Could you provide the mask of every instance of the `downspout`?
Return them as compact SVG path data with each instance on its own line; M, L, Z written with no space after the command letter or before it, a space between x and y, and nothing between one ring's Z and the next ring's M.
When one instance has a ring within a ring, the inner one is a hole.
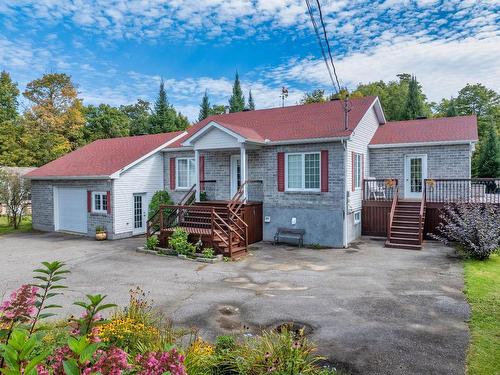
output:
M348 234L347 215L348 211L347 190L347 154L348 156L347 147L347 140L341 140L342 145L344 150L344 156L343 160L344 168L343 191L343 212L342 210L343 218L343 242L342 246L347 249L348 245Z

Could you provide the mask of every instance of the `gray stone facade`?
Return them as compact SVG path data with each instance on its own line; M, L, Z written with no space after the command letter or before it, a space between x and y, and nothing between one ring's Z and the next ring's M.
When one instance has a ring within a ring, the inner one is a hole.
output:
M427 178L441 179L439 178L471 178L471 150L469 144L456 145L421 146L405 147L383 148L373 148L369 150L370 172L370 177L381 178L397 178L400 186L400 192L404 192L405 182L404 170L405 159L405 155L416 154L427 154Z
M33 222L33 228L37 230L46 231L55 231L54 214L54 187L68 187L81 188L92 191L112 191L112 180L73 180L69 181L57 180L32 180L32 200ZM111 197L111 213L107 214L87 213L87 236L95 237L95 227L102 226L107 229L108 238L114 239L113 212L114 210L113 203L113 197Z

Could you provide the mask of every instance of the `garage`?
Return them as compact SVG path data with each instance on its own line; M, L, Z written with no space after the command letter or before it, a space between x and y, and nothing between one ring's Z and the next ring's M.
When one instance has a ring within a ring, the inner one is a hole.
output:
M58 187L56 195L57 203L55 213L55 221L57 224L56 230L68 231L87 234L87 190L80 188L74 188Z

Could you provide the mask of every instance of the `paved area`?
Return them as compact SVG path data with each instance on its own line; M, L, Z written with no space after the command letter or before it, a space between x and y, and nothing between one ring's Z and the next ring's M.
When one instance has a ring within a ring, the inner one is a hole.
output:
M312 339L319 345L320 350L331 362L353 374L463 374L469 336L466 324L470 310L464 299L462 265L447 255L451 250L429 242L421 252L382 248L382 242L366 239L347 249L316 250L261 244L244 260L233 263L204 264L137 253L135 249L144 241L140 238L102 242L67 235L33 233L0 237L0 296L9 292L20 284L30 281L31 271L41 260L64 260L71 270L67 283L70 287L63 299L68 313L77 311L70 302L83 298L85 293L100 293L108 295L108 300L121 304L127 303L129 289L138 286L149 291L156 304L179 324L199 327L205 336L211 338L218 334L246 330L253 332L291 321L307 324Z

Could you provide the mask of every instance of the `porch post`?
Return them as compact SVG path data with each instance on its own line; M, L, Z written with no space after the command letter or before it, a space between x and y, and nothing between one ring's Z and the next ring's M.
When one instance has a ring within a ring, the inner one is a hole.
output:
M247 179L247 165L246 152L245 145L241 143L240 150L240 168L241 180L241 184L244 184ZM247 190L248 186L246 185L244 186L243 195L243 200L246 201L247 199Z
M200 182L199 163L199 151L197 150L195 150L195 182L196 180L195 200L196 202L200 202Z

